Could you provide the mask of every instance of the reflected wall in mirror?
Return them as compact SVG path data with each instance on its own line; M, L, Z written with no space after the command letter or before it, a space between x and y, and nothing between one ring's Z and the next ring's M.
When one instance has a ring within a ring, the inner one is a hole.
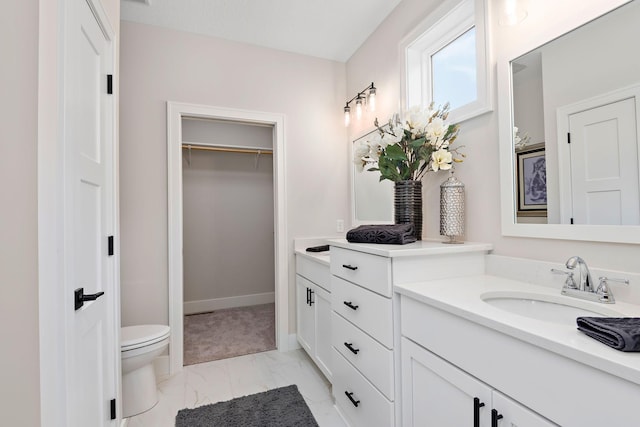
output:
M378 130L374 130L353 141L351 155L351 159L353 159L351 170L352 186L352 192L351 196L352 204L352 226L367 224L393 223L393 193L394 183L388 180L380 181L380 173L370 172L361 168L356 162L356 157L360 147L367 146L367 139Z
M640 54L632 45L640 36L640 0L634 0L560 37L510 61L512 124L526 143L512 144L513 197L513 212L516 223L575 224L598 225L640 225L640 182L639 175L640 155L638 133L640 121ZM546 160L546 214L534 216L522 207L517 193L519 187L526 189L527 182L520 183L517 176L520 153L535 147L544 149Z

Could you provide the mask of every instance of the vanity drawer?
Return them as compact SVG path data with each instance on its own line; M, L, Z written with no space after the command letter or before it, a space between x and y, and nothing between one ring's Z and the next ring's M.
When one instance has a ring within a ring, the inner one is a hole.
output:
M330 272L329 267L318 262L315 262L302 256L296 256L296 273L302 276L331 293L330 280Z
M334 350L333 358L334 366L334 381L332 389L335 399L335 404L353 427L389 427L394 425L394 418L393 403L388 400L366 379L338 352ZM354 402L358 402L356 406L345 393L349 393Z
M337 247L331 247L331 274L342 278L385 296L391 297L391 262L390 258L383 257L345 249Z
M334 311L332 317L332 336L333 346L380 391L390 400L394 400L393 361L393 353L368 335L343 318Z
M388 298L383 297L359 286L353 284L336 276L332 276L332 286L331 301L332 309L346 319L373 337L386 347L392 350L393 346L392 300Z

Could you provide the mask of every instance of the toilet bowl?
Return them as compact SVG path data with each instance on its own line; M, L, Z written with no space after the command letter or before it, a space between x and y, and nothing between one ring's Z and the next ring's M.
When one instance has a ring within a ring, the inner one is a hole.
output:
M158 401L156 379L152 361L158 356L163 353L169 342L170 328L165 325L138 325L121 328L122 396L122 405L123 417L128 417L136 415L151 409Z

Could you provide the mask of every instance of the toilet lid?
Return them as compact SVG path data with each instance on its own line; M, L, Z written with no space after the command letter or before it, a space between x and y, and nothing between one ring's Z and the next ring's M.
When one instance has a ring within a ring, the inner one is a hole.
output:
M121 349L122 351L149 345L162 340L169 336L170 328L166 325L136 325L136 326L121 327Z

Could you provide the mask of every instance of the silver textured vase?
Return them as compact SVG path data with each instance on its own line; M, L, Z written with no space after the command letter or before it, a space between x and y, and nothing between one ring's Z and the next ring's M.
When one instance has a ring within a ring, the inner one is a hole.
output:
M464 235L465 227L465 187L463 183L455 177L452 172L450 177L440 185L440 235L446 236L450 239L443 243L463 243L455 239L460 236Z
M421 241L422 235L422 225L423 221L422 206L422 181L407 180L405 181L399 181L395 182L394 191L394 216L396 224L403 224L410 223L414 225L416 239Z

